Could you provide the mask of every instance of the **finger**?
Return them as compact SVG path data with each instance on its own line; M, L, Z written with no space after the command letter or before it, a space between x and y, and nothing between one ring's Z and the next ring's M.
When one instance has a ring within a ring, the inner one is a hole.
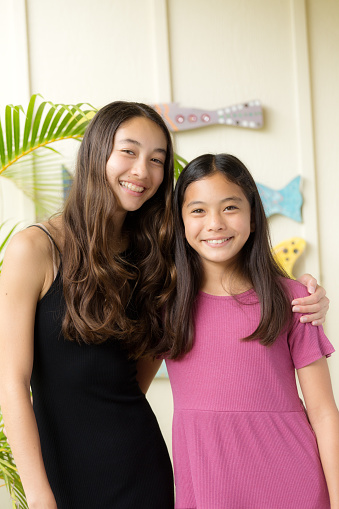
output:
M326 315L311 314L309 315L304 315L300 317L300 322L303 323L309 323L311 322L313 326L318 326L324 323L325 321L325 317Z
M294 299L292 302L292 305L303 305L314 304L318 303L323 299L328 300L326 296L326 292L323 287L318 287L316 292L313 294L306 297Z
M293 312L302 313L302 314L307 313L307 314L314 313L321 314L321 315L325 314L328 308L328 305L326 305L326 302L320 302L312 305L308 305L302 306L301 305L293 306L292 309Z
M312 321L312 325L314 326L318 326L323 324L324 322L325 324L325 318L326 320L325 316L324 318Z
M316 291L317 285L317 281L312 275L308 274L302 274L304 275L300 276L297 280L307 287L309 293L312 294Z

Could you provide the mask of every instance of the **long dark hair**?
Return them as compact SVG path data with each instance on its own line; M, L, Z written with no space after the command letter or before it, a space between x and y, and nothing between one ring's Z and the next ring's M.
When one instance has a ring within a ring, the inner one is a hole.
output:
M65 237L62 262L63 289L66 302L66 309L62 330L67 339L88 343L100 343L111 337L122 340L133 356L137 357L155 346L162 335L161 309L173 284L173 223L172 210L173 188L173 151L171 137L163 120L151 107L140 103L117 101L103 107L92 119L86 131L79 150L75 177L63 215ZM135 212L128 212L122 229L128 236L128 255L116 254L114 221L116 198L106 179L106 164L112 152L115 133L123 123L135 117L149 118L162 129L167 141L167 153L164 166L164 179L156 193Z
M207 154L198 157L188 164L181 174L177 182L174 195L174 225L176 238L175 257L177 273L177 285L176 290L166 308L165 316L168 332L166 336L169 358L175 359L190 351L193 346L194 334L194 308L197 295L202 283L203 272L200 257L194 249L186 242L182 213L185 191L191 183L205 178L219 171L229 181L239 186L244 193L251 207L252 218L255 228L240 252L237 261L237 269L253 287L258 297L261 308L261 317L259 325L253 333L243 340L259 339L263 345L271 345L286 325L291 315L290 304L281 278L287 276L283 269L276 263L273 257L268 225L261 199L258 190L251 174L242 162L234 156L226 154Z

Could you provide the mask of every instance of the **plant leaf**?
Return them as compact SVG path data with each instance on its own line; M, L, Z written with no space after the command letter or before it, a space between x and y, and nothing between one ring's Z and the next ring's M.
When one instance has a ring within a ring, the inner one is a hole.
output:
M188 163L187 161L176 153L174 153L174 170L175 180L177 180L178 179L180 174L183 169Z
M38 94L34 94L31 98L28 106L25 125L24 129L23 146L23 152L25 152L27 148L29 136L31 129L33 117L34 109L35 102Z
M22 106L18 106L8 105L5 112L6 120L5 126L6 138L0 122L0 175L19 159L37 149L57 141L68 138L78 139L82 137L90 119L97 111L94 107L87 103L79 103L75 105L55 104L49 101L43 101L38 107L35 114L35 108L37 103L37 99L40 94L34 94L30 99L26 115L24 124L22 145L20 147L20 110L24 113ZM14 134L14 149L13 146L13 138L12 131ZM13 122L12 119L12 110L13 112Z
M3 133L2 129L1 120L0 121L0 158L2 166L5 166L6 162L5 150Z
M40 220L48 217L61 209L63 205L63 189L62 166L66 161L59 153L43 150L48 147L44 147L31 153L10 166L6 170L1 176L7 178L14 182L16 186L24 192L24 194L34 201L36 208L36 213ZM67 167L71 165L70 161L66 162Z
M12 110L11 108L8 104L5 109L5 114L6 134L6 141L8 158L11 159L12 157L12 148L13 144L12 137Z
M49 103L51 107L50 108L46 116L40 133L39 141L40 145L43 141L46 133L54 114L55 114L56 108L56 106L52 104Z
M15 156L16 158L19 154L20 142L20 107L13 107L13 130L14 138Z
M20 223L15 223L17 224L13 226L10 231L6 236L4 240L2 242L0 246L0 257L1 255L3 250L11 236L16 228L19 224ZM0 228L1 230L2 226L6 223L2 223L4 224L1 224Z
M55 115L53 120L51 124L48 132L46 137L45 138L49 140L52 140L54 136L54 131L59 121L65 110L64 108L60 108L58 111L57 106L55 110Z
M30 142L30 146L31 148L35 146L35 142L39 128L40 124L41 116L42 118L43 111L46 105L46 102L42 102L39 107L37 111L33 122L31 138Z

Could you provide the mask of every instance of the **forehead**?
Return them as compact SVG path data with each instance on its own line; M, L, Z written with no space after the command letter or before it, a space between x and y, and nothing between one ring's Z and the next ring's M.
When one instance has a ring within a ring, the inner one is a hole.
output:
M185 192L184 201L190 200L194 198L205 202L208 201L217 201L234 196L243 199L247 200L247 199L241 187L235 183L228 180L226 176L219 172L218 172L199 180L195 181L188 185Z
M155 145L160 148L167 149L167 140L162 128L151 119L143 117L134 117L128 120L127 120L120 125L115 134L114 139L115 142L120 142L126 140L133 140L145 144L147 141L149 145Z

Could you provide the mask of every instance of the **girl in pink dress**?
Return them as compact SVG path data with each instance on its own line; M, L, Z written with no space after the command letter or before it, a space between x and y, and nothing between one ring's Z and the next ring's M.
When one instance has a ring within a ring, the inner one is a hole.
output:
M246 167L236 158L227 154L213 155L206 154L193 160L181 174L175 189L176 257L178 277L176 294L168 304L164 316L169 332L167 366L174 396L173 452L176 488L176 509L339 509L339 414L334 400L326 358L335 351L321 328L300 322L300 315L291 312L290 303L297 295L308 295L301 284L288 278L272 257L267 221L255 182ZM299 398L295 380L296 369L307 410Z

